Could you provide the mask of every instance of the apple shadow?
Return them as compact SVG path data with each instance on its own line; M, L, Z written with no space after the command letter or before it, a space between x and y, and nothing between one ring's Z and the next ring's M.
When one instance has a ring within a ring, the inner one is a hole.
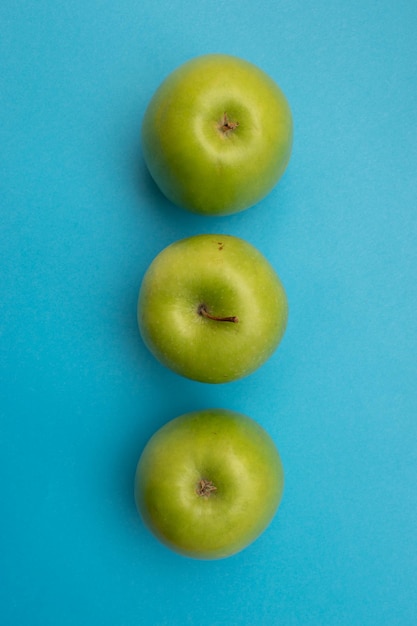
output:
M190 219L198 221L199 217L172 203L161 191L155 182L150 173L143 158L140 142L137 142L131 165L131 178L136 197L138 198L138 211L146 213L145 218L155 223L156 227L173 228L179 232L188 230L190 225Z

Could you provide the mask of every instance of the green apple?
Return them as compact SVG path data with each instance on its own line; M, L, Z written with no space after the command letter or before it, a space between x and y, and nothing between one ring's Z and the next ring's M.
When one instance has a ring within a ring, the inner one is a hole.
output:
M135 498L138 509L147 527L166 545L182 555L202 559L216 559L231 556L249 545L265 530L274 516L282 497L284 476L279 453L271 437L257 422L242 414L222 409L211 409L185 414L169 422L153 435L142 452L135 475Z
M225 215L244 210L256 204L272 190L286 169L291 153L293 130L292 117L289 105L281 89L264 71L246 60L223 54L210 54L192 59L178 68L164 80L151 99L144 116L142 127L142 143L144 159L153 178L163 193L174 203L196 213L211 215Z
M265 257L252 245L243 239L229 235L201 234L177 241L160 252L150 265L142 281L138 299L138 325L145 344L160 362L180 375L200 382L215 383L229 382L246 376L261 366L275 351L285 331L288 309L285 291L277 274Z

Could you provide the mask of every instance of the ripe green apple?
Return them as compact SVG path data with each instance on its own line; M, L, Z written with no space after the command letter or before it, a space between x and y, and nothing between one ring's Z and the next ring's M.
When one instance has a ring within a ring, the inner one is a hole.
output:
M285 331L288 309L285 291L276 272L264 256L252 245L243 239L228 235L202 234L183 239L170 245L157 255L146 272L140 288L138 302L138 325L145 344L161 363L181 375L200 382L215 383L229 382L245 376L259 368L275 351Z
M264 71L246 60L223 54L209 54L192 59L178 68L165 79L152 97L144 116L142 127L142 143L144 159L153 178L163 193L174 203L196 213L211 215L225 215L244 210L256 204L271 191L283 174L289 161L292 145L293 127L290 107L281 89Z
M252 543L267 527L275 514L282 496L284 481L283 469L278 451L269 434L254 420L242 414L222 409L211 409L185 414L169 422L154 434L142 452L135 475L135 498L138 509L146 525L166 546L183 555L200 559L216 559L231 556Z

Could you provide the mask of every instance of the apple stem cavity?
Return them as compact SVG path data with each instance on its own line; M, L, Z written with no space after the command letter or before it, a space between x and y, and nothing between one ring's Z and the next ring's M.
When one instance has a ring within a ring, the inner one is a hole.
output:
M221 317L215 316L209 313L207 309L206 305L202 304L198 307L198 314L203 317L212 320L220 322L225 322L238 323L238 320L239 321L237 316L231 316Z
M205 479L201 479L198 483L197 485L196 492L198 496L206 498L210 497L210 495L214 493L213 492L217 491L217 487L213 484L213 482Z
M222 120L219 124L219 129L223 134L227 134L234 130L239 126L239 122L235 122L230 120L226 112L225 112Z

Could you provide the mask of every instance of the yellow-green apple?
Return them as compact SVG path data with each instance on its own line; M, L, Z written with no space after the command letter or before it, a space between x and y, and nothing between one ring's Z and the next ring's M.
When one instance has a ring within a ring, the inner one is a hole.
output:
M274 80L256 65L237 57L223 54L208 54L190 60L172 72L161 84L151 99L144 116L142 127L142 143L144 159L153 178L161 190L172 202L193 212L208 215L225 215L241 211L254 205L270 192L285 171L291 154L293 131L292 115L287 99Z
M215 383L230 382L248 375L261 366L275 351L285 331L288 310L286 294L276 271L256 247L243 239L229 235L201 234L180 240L168 246L158 254L145 273L139 292L137 312L139 329L145 344L160 362L180 375L200 382Z
M201 559L217 559L230 556L244 549L264 531L274 517L282 496L284 481L283 468L278 451L270 435L254 420L242 414L222 409L210 409L185 414L169 422L154 434L144 449L137 466L134 491L137 507L147 527L167 546L185 556Z

